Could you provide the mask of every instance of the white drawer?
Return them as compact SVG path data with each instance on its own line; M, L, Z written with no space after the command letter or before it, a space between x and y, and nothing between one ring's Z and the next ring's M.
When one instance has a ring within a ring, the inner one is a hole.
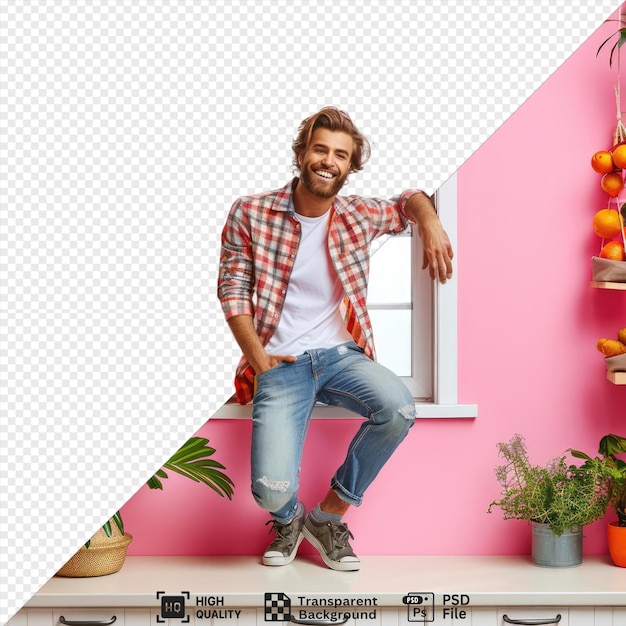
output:
M561 620L545 626L622 626L626 626L626 607L546 607L542 608L528 607L466 607L463 615L444 615L441 606L435 607L434 621L416 622L408 619L407 608L403 607L378 607L376 620L348 620L345 626L421 626L425 624L448 626L512 626L503 619L505 615L511 620L517 620L521 626L526 622L537 624L537 621L553 620L560 614ZM158 608L120 608L23 608L8 622L7 626L63 626L60 620L61 616L68 622L81 622L89 626L100 626L115 616L115 620L111 626L154 626L160 623L166 626L179 626L180 619L162 620ZM214 619L196 615L196 611L203 611L202 607L188 606L186 612L191 626L269 626L273 623L264 620L264 611L260 608L241 608L231 620L226 618ZM274 626L283 626L289 622L276 622Z
M88 626L103 626L115 616L115 620L110 626L154 626L158 624L157 617L161 611L155 608L125 608L121 607L103 608L69 608L65 609L53 608L23 608L8 622L7 626L62 626L61 617L67 622L76 622L83 623ZM210 623L205 621L204 626Z
M22 609L8 622L7 626L64 626L65 621L71 626L129 626L149 626L151 617L149 608L134 616L140 618L129 625L126 621L125 608L70 608L66 609L50 608L34 608Z

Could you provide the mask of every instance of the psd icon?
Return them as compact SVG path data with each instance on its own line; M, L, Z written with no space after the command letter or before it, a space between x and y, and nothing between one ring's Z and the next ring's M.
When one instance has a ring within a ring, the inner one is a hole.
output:
M402 598L402 602L407 606L407 620L410 622L427 622L434 621L434 593L430 592L410 592Z
M291 621L291 599L285 594L280 592L264 593L264 611L265 621L279 622L284 621L288 622Z

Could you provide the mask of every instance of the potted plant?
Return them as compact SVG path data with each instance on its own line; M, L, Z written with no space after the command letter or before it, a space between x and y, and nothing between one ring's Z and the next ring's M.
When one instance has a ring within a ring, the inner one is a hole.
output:
M498 443L499 454L506 462L496 467L495 472L501 488L501 496L490 504L488 512L497 506L502 510L505 519L525 519L532 525L532 561L534 565L561 567L579 565L582 561L582 528L605 515L610 497L610 486L605 464L601 459L589 459L580 467L567 463L565 456L556 457L544 465L533 465L529 460L524 438L516 433L508 443Z
M106 575L119 571L124 563L127 548L133 537L125 532L122 518L118 510L98 531L57 573L56 576L73 577L86 577ZM221 463L212 459L215 449L209 446L209 440L201 437L192 437L181 446L174 454L146 483L150 489L163 489L162 479L168 478L167 470L175 472L196 482L204 483L221 496L232 500L234 482L220 470L226 469Z
M598 450L599 456L593 458L581 451L571 450L572 456L586 460L584 465L600 461L605 465L610 476L610 498L609 502L611 507L617 515L618 520L609 523L607 529L608 546L611 557L616 566L626 567L626 462L615 455L626 453L626 437L613 434L607 434L601 438Z

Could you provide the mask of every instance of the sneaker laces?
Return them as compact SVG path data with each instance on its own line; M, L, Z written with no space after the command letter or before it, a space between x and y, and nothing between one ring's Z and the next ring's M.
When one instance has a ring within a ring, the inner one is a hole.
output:
M333 522L329 522L333 537L333 540L336 545L335 547L339 550L346 548L351 548L349 542L349 538L354 539L353 535L345 523Z
M292 527L291 523L286 524L282 524L274 519L270 519L264 525L272 524L272 527L269 529L268 534L275 530L276 534L275 543L279 541L284 541L288 542L292 540L290 533Z

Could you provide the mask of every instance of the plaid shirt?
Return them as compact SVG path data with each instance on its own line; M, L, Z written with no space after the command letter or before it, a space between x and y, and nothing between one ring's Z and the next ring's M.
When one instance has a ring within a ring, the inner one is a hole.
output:
M233 204L222 233L222 244L219 269L218 294L226 319L243 314L254 316L256 331L265 346L278 326L290 276L300 241L299 224L293 214L292 194L297 178L278 191L240 198ZM369 266L369 244L375 238L384 234L394 234L404 231L411 222L404 212L405 201L418 190L409 190L392 200L385 200L355 196L337 196L333 204L328 233L328 247L331 259L345 291L341 311L348 330L356 342L370 358L376 358L371 323L366 307L366 301ZM252 399L255 372L243 356L234 375L237 401L244 405Z

